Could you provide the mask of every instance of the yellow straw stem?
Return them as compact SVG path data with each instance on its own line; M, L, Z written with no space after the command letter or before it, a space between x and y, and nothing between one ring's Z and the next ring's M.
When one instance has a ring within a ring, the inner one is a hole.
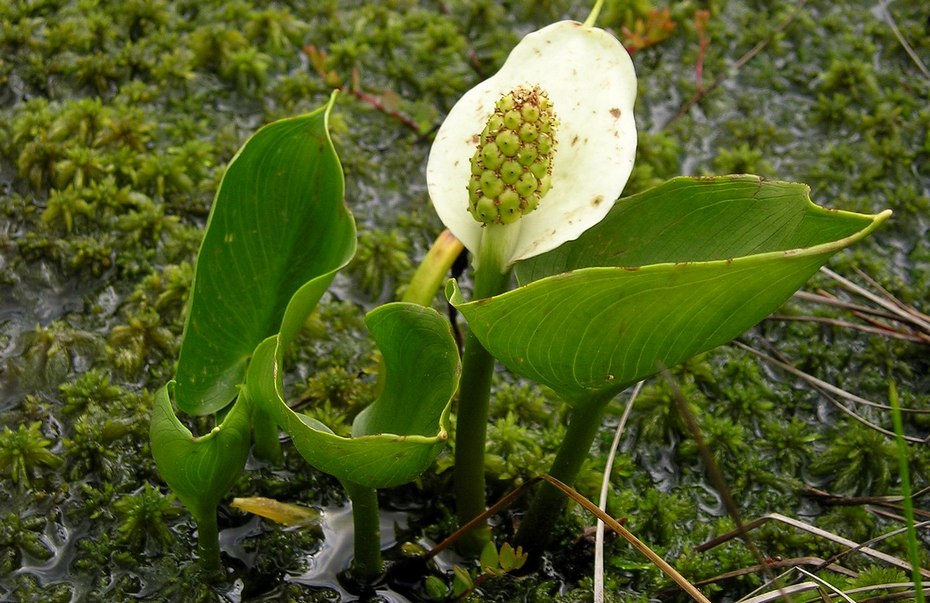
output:
M584 27L592 27L594 26L601 9L604 3L604 0L597 0L594 6L586 19L583 24Z

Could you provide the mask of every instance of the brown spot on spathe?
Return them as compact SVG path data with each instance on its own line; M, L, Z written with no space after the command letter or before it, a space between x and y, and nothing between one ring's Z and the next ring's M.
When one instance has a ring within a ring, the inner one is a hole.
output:
M619 119L621 115L621 110L617 107L610 109L610 113L615 119Z
M592 206L595 207L599 206L603 201L604 199L603 195L598 195L593 198L592 202Z

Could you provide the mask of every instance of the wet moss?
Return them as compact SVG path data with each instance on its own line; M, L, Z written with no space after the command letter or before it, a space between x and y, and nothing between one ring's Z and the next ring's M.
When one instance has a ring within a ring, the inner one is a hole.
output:
M82 2L47 0L0 5L0 307L0 431L4 518L0 525L0 595L23 601L95 600L217 600L227 587L211 587L191 561L194 525L161 494L145 436L152 393L170 377L202 229L222 170L245 138L263 122L319 107L334 86L344 87L332 126L347 175L347 201L361 221L360 257L308 322L287 357L289 399L305 398L314 416L343 429L371 394L377 357L363 326L364 310L393 296L440 227L428 206L421 170L433 130L458 96L497 68L521 33L565 16L582 19L590 7L580 2L317 2ZM640 150L628 194L675 175L741 171L810 182L816 202L856 211L896 210L894 223L832 265L848 275L858 266L904 301L926 310L930 258L927 240L928 180L921 166L930 158L930 88L872 3L811 2L797 15L794 2L677 3L669 8L675 29L667 40L638 50ZM897 461L889 439L847 418L813 389L735 349L724 347L673 371L675 381L693 410L744 516L805 511L821 526L861 541L893 525L859 509L820 506L799 493L810 482L838 493L897 494ZM731 529L667 382L649 383L635 407L609 489L609 507L695 580L756 563L738 543L696 554L694 544ZM746 339L757 346L774 345L800 369L879 401L894 378L906 407L928 409L925 348L821 324L767 320ZM538 473L558 443L567 410L546 391L501 378L492 410L489 475L495 496ZM333 588L311 589L282 579L320 549L318 538L265 526L244 545L259 561L225 560L253 600L339 600ZM495 579L480 595L488 600L572 601L590 596L590 543L578 535L593 521L576 509L554 527L553 567L530 581ZM259 467L241 479L236 491L322 505L346 503L336 482L311 470L288 445L283 468ZM418 499L417 530L437 540L451 532L448 455L411 490L385 493L386 508L408 508ZM618 540L607 545L609 600L635 601L665 595L666 579ZM836 548L773 525L756 534L767 555L833 554ZM919 3L889 4L903 36L926 57L928 9ZM618 32L649 16L653 3L607 3L600 22ZM67 548L49 534L71 534L76 558L61 563L59 574L39 577L23 565ZM579 481L579 490L595 497L610 433L605 428ZM711 596L748 592L759 580L751 576L706 589ZM250 520L222 506L221 529L239 530ZM913 446L910 458L915 476L930 466L927 449ZM838 317L837 311L791 302L786 311ZM908 415L907 432L926 435L927 415ZM862 584L888 578L859 560ZM857 408L869 421L888 426L887 412ZM736 69L733 62L764 40L766 48ZM692 94L707 94L681 117L672 118ZM699 7L712 11L702 33L695 23ZM623 407L613 403L606 422L615 425Z

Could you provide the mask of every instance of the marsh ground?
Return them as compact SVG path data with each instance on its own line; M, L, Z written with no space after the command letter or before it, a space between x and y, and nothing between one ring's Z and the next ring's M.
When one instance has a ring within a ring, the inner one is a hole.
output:
M361 321L364 311L393 298L441 227L429 206L423 175L431 134L459 95L496 69L522 34L561 18L584 19L590 7L584 2L324 2L35 0L0 5L0 587L0 601L242 600L339 601L339 590L307 578L334 547L343 494L337 482L310 469L289 449L281 469L253 462L235 491L330 509L329 528L286 530L223 505L220 514L230 581L214 588L204 584L192 560L193 524L159 479L148 449L147 427L153 392L171 377L198 243L222 169L248 135L264 122L320 107L335 86L346 88L335 110L332 132L346 171L348 204L360 223L359 255L313 316L292 353L291 396L330 425L346 426L370 393L374 358ZM607 3L598 24L616 31L631 49L640 81L637 114L641 145L628 194L681 174L749 173L809 183L816 203L865 213L893 208L892 222L829 265L862 284L859 269L902 301L926 312L930 287L930 73L930 5L917 2L731 2L673 2L667 15L647 1ZM744 519L780 512L860 542L901 527L899 521L865 506L811 495L812 486L840 497L898 495L900 484L895 440L849 417L809 384L731 344L698 357L674 372ZM608 510L694 581L757 563L740 543L698 553L694 546L733 527L716 490L709 485L694 440L676 412L666 382L648 382L631 416L611 481ZM893 380L905 408L930 410L928 344L822 323L771 318L741 340L770 353L774 349L803 371L868 399L885 402ZM493 405L488 465L492 500L546 468L560 436L564 409L546 392L502 375ZM591 546L583 531L593 520L575 510L555 529L560 539L534 581L505 578L485 583L486 600L576 601L590 597ZM382 494L387 517L403 522L396 542L437 541L451 531L449 455L415 485ZM607 587L612 601L673 600L662 575L618 540L607 543ZM780 524L757 530L755 543L768 558L829 557L840 547ZM625 399L616 400L577 487L595 498L607 448ZM843 586L908 580L862 555L842 560L858 577L822 572ZM915 491L929 486L930 452L925 441L907 449ZM716 601L736 600L761 582L750 574L705 588ZM795 298L779 314L856 320L835 308ZM851 406L863 419L890 430L891 415L880 407ZM930 434L927 415L906 415L905 430L917 439ZM904 558L904 538L884 539L881 549ZM825 275L809 285L846 295ZM402 601L398 584L383 597ZM504 516L498 530L506 539L510 516Z

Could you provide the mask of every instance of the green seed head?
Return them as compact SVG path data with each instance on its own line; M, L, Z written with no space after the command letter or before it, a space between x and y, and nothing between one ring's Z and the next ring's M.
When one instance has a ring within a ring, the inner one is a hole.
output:
M557 122L552 111L552 105L544 91L538 87L518 87L500 99L481 134L475 153L471 160L471 179L468 185L470 214L481 223L509 224L535 209L550 187L552 164L555 148Z

